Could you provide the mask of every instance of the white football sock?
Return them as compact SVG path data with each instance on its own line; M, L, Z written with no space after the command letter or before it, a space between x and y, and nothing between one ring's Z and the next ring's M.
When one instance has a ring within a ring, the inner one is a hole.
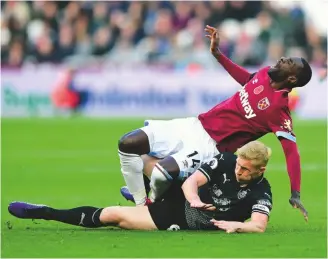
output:
M119 151L119 155L122 173L127 186L130 192L133 196L137 206L144 205L147 197L143 178L143 161L139 155L134 154L130 154Z
M165 169L157 163L154 167L152 172L150 184L151 190L150 198L153 202L161 198L164 193L170 186L173 179Z

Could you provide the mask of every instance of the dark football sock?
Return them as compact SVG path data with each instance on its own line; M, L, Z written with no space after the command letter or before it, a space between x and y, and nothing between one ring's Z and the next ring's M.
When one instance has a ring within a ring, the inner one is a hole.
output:
M44 208L43 219L48 220L52 220L62 222L68 224L85 227L90 228L96 228L104 226L100 221L99 217L101 212L104 208L99 208L88 206L79 207L70 209L63 210L46 207Z

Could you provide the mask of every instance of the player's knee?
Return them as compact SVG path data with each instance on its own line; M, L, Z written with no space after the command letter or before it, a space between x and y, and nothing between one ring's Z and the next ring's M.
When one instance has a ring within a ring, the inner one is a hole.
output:
M106 225L107 224L115 224L119 225L122 220L121 210L119 206L111 206L113 207L108 207L103 209L101 213L99 218L101 223Z
M164 182L168 182L167 181L171 182L176 178L172 176L169 171L168 171L162 166L158 163L156 163L153 169L151 177L151 184L156 185L158 185Z
M162 169L164 175L168 177L167 178L174 180L178 178L180 171L179 165L178 164L174 158L170 156L167 157L157 163L159 169Z
M148 136L141 130L137 130L128 133L121 137L119 141L118 142L118 149L122 152L128 153L139 154L140 155L149 153L149 147Z
M134 145L135 140L134 138L129 136L129 133L121 137L118 143L118 147L120 151L124 152L128 152L130 147Z
M131 223L130 225L131 218L127 212L124 207L118 206L108 207L109 210L110 224L114 224L119 227L122 228L127 229L131 229Z

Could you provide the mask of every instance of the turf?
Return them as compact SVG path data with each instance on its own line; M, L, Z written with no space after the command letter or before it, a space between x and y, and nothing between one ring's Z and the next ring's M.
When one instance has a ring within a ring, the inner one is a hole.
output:
M273 148L273 156L266 175L272 186L274 205L267 231L263 234L227 234L223 232L158 232L126 231L114 229L87 230L54 222L21 220L12 217L7 210L9 202L19 200L48 204L54 207L67 208L82 205L103 206L121 204L130 205L119 195L119 189L123 183L117 153L117 140L124 133L142 125L142 120L115 120L75 118L71 119L2 119L2 136L1 227L2 257L87 257L91 258L104 257L249 257L312 257L327 257L327 186L327 160L326 121L296 121L294 126L297 137L302 160L302 199L309 212L309 223L305 223L299 211L291 208L288 202L290 191L283 153L279 143L273 135L267 136L262 140Z

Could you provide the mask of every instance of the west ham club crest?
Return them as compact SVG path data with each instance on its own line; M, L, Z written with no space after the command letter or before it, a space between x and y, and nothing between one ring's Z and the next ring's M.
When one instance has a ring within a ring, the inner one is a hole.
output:
M258 109L263 110L267 109L270 105L270 103L267 97L266 97L262 99L258 102L257 108L258 106Z

